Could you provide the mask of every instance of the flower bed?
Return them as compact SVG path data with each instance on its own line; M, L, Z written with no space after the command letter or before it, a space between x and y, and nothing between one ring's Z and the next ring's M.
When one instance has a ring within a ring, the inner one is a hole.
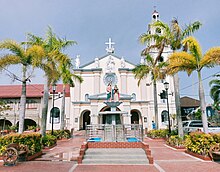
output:
M147 132L147 136L153 139L162 140L164 141L168 136L168 130L166 129L160 129L158 130L149 130L151 131Z
M217 144L215 143L220 143L220 134L206 134L202 132L193 132L186 136L185 143L185 145L187 149L187 153L188 153L199 158L206 160L210 160L209 155L209 151L211 146Z

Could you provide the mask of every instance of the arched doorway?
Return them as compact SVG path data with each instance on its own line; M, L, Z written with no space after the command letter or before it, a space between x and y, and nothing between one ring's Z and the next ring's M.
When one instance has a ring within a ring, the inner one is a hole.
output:
M142 120L140 111L136 110L131 110L131 124L142 124Z
M55 124L60 123L60 109L57 107L55 107L51 109L50 114L50 123L52 123L52 117L53 119L53 123Z
M25 119L24 122L24 130L27 130L29 126L33 126L36 127L37 125L37 124L34 120L30 119ZM17 127L19 127L19 120L17 123Z
M168 111L167 110L163 110L161 114L161 120L162 124L167 125L168 125Z
M12 124L9 120L5 119L0 119L0 130L10 129L9 128L11 125L12 127Z
M90 125L91 122L90 115L91 112L88 110L87 110L83 112L81 116L82 117L82 121L81 119L82 123L80 128L84 130L86 129L86 125Z
M112 114L114 113L108 114L109 113L100 115L100 123L105 124L114 124L112 123L117 124L122 124L122 115L118 113ZM110 107L106 106L103 108L102 108L100 112L111 111ZM120 110L117 106L116 111L120 111Z

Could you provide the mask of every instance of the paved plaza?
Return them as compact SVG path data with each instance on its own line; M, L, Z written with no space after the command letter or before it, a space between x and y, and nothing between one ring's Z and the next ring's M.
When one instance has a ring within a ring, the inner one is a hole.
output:
M77 158L79 152L80 146L85 140L83 131L74 133L73 138L65 141L58 141L57 146L48 151L44 151L44 154L39 158L33 161L21 162L17 163L17 165L12 167L8 167L0 166L0 172L63 172L124 172L144 172L148 171L153 172L200 172L220 172L220 164L215 162L210 161L206 161L196 158L185 153L166 146L164 141L157 141L147 138L144 139L145 142L149 144L151 149L154 160L154 164L152 165L149 164L145 165L116 165L112 164L108 165L107 164L101 165L95 165L91 164L87 165L84 164L78 165L76 161L76 156Z

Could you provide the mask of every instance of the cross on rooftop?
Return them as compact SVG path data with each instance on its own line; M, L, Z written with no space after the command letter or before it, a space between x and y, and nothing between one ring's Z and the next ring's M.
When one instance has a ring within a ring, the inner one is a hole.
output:
M107 53L114 53L114 47L112 45L116 44L113 42L112 41L110 37L109 40L109 41L104 44L108 45L108 47L106 49Z

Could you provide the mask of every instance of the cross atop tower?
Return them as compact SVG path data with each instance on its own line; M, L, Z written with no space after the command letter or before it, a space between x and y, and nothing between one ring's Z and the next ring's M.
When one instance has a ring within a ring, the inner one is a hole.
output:
M114 47L112 45L116 44L113 42L112 41L110 37L109 40L109 41L104 44L108 45L108 47L106 49L107 53L114 53Z

